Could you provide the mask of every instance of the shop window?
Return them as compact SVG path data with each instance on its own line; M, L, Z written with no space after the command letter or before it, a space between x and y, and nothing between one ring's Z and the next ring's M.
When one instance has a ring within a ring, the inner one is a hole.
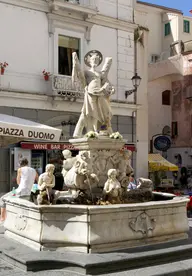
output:
M58 71L60 75L66 75L71 76L72 70L72 53L75 52L76 52L79 58L80 46L80 39L77 38L60 35L58 37Z
M183 28L185 33L190 33L190 21L186 20L184 20L183 24Z
M170 101L170 92L171 91L167 90L163 92L162 93L162 105L170 105L171 104Z
M176 138L178 135L178 123L176 122L172 122L172 138Z
M171 30L170 21L168 24L167 22L164 26L164 35L167 36L171 34Z

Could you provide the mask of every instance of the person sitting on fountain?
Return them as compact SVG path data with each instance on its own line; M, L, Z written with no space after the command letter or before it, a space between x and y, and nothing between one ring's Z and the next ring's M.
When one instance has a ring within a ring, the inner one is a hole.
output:
M53 189L55 186L55 176L53 175L55 168L56 167L52 164L47 164L46 167L46 172L44 173L39 176L38 187L40 193L37 197L37 201L39 205L44 204L55 204L58 197L60 193L57 191L53 190Z
M108 179L105 184L104 187L103 191L104 199L105 200L109 201L110 203L115 204L121 203L121 187L120 183L117 179L117 170L115 169L110 169L108 172Z
M133 190L137 189L137 183L135 179L134 180L134 176L132 173L129 177L129 182L127 191Z

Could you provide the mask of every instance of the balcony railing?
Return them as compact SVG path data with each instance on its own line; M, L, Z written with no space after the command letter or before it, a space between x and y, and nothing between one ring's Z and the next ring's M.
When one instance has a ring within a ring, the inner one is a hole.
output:
M192 52L192 40L184 42L184 53L187 53Z
M76 11L85 12L85 13L89 11L91 12L91 9L94 14L97 10L97 9L96 5L95 0L53 0L52 4L55 9L65 9L72 10Z
M73 4L82 6L91 8L95 8L96 7L95 2L95 0L64 0L64 2L67 2Z
M83 98L83 93L82 89L78 83L74 87L72 84L71 76L55 75L53 75L52 78L52 86L53 94L56 96L61 96L66 100L71 100L76 101L74 100L79 99Z
M192 52L192 40L184 42L180 40L180 41L173 42L170 46L171 52L171 56L177 55L179 54L183 54L185 55L191 52Z

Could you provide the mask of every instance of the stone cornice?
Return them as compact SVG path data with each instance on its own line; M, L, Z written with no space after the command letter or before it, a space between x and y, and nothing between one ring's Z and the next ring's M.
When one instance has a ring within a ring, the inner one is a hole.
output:
M82 7L80 12L78 9L74 10L74 18L75 16L75 12L77 16L77 12L78 13L82 14L84 9L84 13L85 15L83 20L81 20L81 21L85 21L91 25L91 23L94 24L115 29L116 29L133 32L133 31L137 26L137 25L131 22L121 20L96 13L96 11ZM50 2L46 0L0 0L0 3L8 4L16 6L35 10L47 13L50 13ZM61 10L55 10L54 9L53 14L58 15L60 16L60 20L62 16L67 18L62 20L65 21L69 19L69 20L74 21L73 16L73 12L72 12L70 17L67 17L66 12L63 12L63 15ZM74 24L79 23L80 24L80 19L78 22L74 22Z
M116 29L127 31L131 31L133 32L137 27L137 25L131 22L125 21L110 17L99 14L95 15L97 16L91 17L89 20L87 17L86 21L91 22L91 23L107 27L111 28Z
M31 9L44 12L48 12L49 10L49 6L47 1L45 0L0 0L0 3L8 4L20 7Z
M61 111L65 110L67 112L71 112L73 108L74 113L75 112L80 112L80 111L82 107L82 101L73 102L69 101L63 101L62 97L38 94L26 92L7 91L1 90L0 97L0 106L18 107L35 109L48 110L52 110ZM138 105L126 103L119 103L111 102L111 104L112 110L114 115L131 116L132 112L140 108L140 106Z

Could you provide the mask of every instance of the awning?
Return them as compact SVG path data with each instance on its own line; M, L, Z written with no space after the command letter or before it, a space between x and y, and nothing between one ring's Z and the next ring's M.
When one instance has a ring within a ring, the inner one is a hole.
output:
M159 154L149 154L148 156L149 168L149 172L160 171L178 171L178 166L175 165L171 163L164 158Z
M8 115L4 114L0 114L0 147L3 146L11 144L24 140L24 139L29 140L36 140L47 141L58 142L60 138L61 132L61 130L46 125L40 124L39 123Z

